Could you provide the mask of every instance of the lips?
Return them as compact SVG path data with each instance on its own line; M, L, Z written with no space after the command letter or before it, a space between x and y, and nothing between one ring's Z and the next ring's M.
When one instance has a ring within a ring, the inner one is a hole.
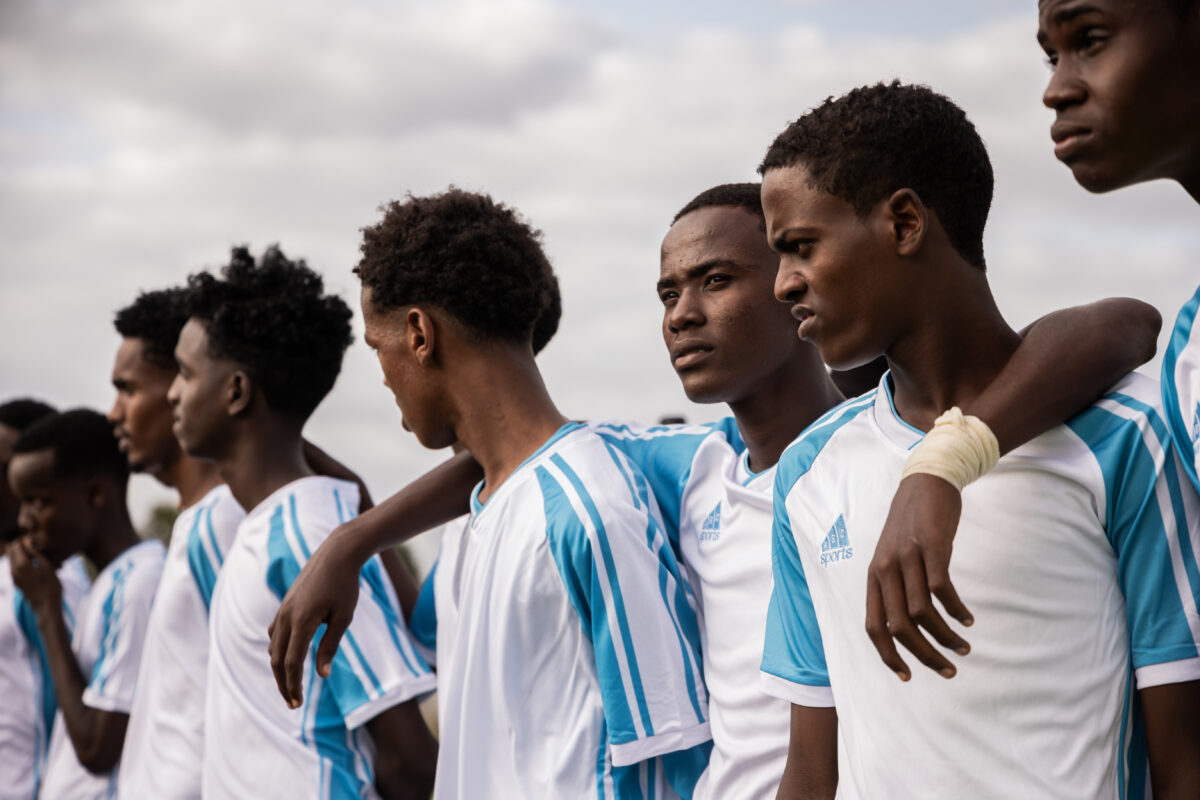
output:
M1091 129L1074 122L1059 120L1052 125L1050 133L1052 140L1055 144L1054 151L1056 157L1060 160L1066 160L1078 153L1079 149L1084 146L1092 134Z
M815 316L812 310L805 306L799 305L794 305L791 310L791 314L798 322L798 334L802 339L805 335L806 331Z
M671 351L671 357L673 365L677 370L691 367L697 365L714 352L714 347L704 342L691 341L676 344Z

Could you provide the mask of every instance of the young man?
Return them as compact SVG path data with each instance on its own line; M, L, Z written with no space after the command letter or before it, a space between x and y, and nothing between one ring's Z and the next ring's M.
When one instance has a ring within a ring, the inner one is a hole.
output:
M174 417L166 394L176 375L174 351L180 330L188 319L187 292L183 288L145 292L115 316L115 328L122 338L111 373L116 396L108 417L132 471L146 472L179 493L180 513L176 520L147 628L140 673L132 707L118 785L120 796L134 799L150 797L200 798L204 731L204 705L209 646L208 610L217 575L245 513L220 479L215 463L184 456L172 431Z
M31 800L37 796L57 706L46 654L33 610L23 594L15 586L6 553L0 551L0 697L7 698L0 706L0 797L4 800ZM16 399L0 404L0 548L19 538L18 516L20 504L8 484L8 467L14 445L21 433L37 420L55 413L49 405L32 399ZM89 583L82 561L75 556L57 573L63 588L63 610L69 622L73 621L79 602Z
M970 669L948 684L923 671L898 691L855 623L866 600L867 560L886 517L888 491L898 484L909 452L932 427L930 442L954 427L984 440L977 421L956 411L987 389L1021 342L996 309L985 277L982 240L993 176L982 141L959 108L925 88L882 84L852 91L807 113L777 138L761 166L769 238L781 258L775 294L790 305L802 338L815 344L827 363L840 368L887 354L891 369L876 392L837 408L803 434L779 460L775 496L775 582L763 660L764 688L793 702L792 737L781 797L955 796L1140 797L1147 751L1157 797L1181 796L1200 784L1200 625L1194 612L1200 586L1174 567L1172 553L1200 546L1195 497L1180 491L1177 457L1164 429L1154 382L1132 374L1088 410L1008 455L964 496L956 567L964 600L980 610ZM831 688L836 710L821 707Z
M1040 0L1038 39L1054 72L1042 100L1056 114L1050 133L1058 156L1088 191L1104 192L1147 180L1172 179L1200 202L1200 97L1194 88L1200 80L1200 4L1194 0L1151 0L1139 4L1120 0ZM869 608L868 626L885 661L902 675L909 674L888 633L937 670L949 665L915 630L919 624L945 646L959 646L929 601L929 586L953 615L964 621L971 616L955 596L947 568L961 502L958 491L945 480L919 473L902 481L871 569L874 601ZM1077 413L1077 406L1046 401L1047 393L1069 384L1080 337L1066 335L1036 343L1024 342L1012 359L1027 368L1007 371L965 411L981 418L994 432L1004 453ZM1195 319L1200 300L1199 289L1180 312L1163 361L1162 388L1166 419L1190 481L1200 488L1200 348Z
M688 795L707 757L709 733L694 610L641 471L579 423L569 422L553 405L534 362L532 330L558 285L534 231L511 210L488 197L452 189L442 194L390 203L380 223L365 229L359 274L366 334L410 430L427 447L445 447L457 440L483 465L484 479L471 498L471 519L458 562L458 614L451 658L444 664L437 797L630 797Z
M431 789L435 745L412 698L433 689L434 679L408 639L394 594L377 559L366 566L358 578L368 589L354 610L349 633L327 676L308 675L305 705L289 708L277 697L267 656L267 627L301 566L334 526L357 513L360 492L354 483L315 475L305 458L302 431L305 422L334 384L350 337L350 311L340 299L324 294L321 278L301 262L291 262L276 248L267 249L258 263L241 247L218 279L206 273L190 278L189 318L174 350L179 371L167 395L175 411L174 433L188 456L213 460L236 501L248 511L222 564L209 606L210 641L205 718L203 795L210 798L367 796L422 797Z
M20 524L23 536L7 547L14 581L33 609L59 704L39 798L111 798L116 791L117 769L132 705L150 607L162 568L164 551L158 540L140 541L130 522L125 499L128 467L113 438L111 425L99 413L81 409L43 418L25 430L15 444L9 468L10 485L21 503ZM77 611L73 632L63 610L63 587L54 571L77 552L86 556L99 572Z

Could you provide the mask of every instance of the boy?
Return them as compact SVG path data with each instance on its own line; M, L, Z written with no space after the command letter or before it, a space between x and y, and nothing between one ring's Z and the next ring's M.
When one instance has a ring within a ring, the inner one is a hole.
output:
M128 468L104 416L83 408L44 418L25 430L15 444L9 468L10 485L21 504L19 521L23 536L7 547L13 578L34 612L59 705L39 797L82 799L114 796L118 766L133 700L147 622L165 551L157 540L140 541L131 524L125 502ZM99 572L78 609L73 632L63 609L63 588L54 571L77 552L85 555Z
M885 353L892 368L876 392L837 408L803 434L781 457L775 488L775 585L763 659L763 688L793 702L792 740L780 797L873 796L971 796L1137 797L1145 785L1143 753L1148 749L1157 797L1200 781L1192 747L1196 724L1180 727L1169 708L1193 701L1200 677L1200 626L1186 610L1195 606L1198 589L1173 571L1171 550L1199 545L1193 498L1180 492L1173 445L1156 432L1162 425L1154 383L1133 374L1086 412L1009 455L965 497L957 566L965 598L981 609L970 670L946 685L924 672L896 692L853 622L866 600L864 550L871 552L908 453L931 427L928 446L949 426L976 440L988 461L998 449L973 418L942 410L971 402L992 382L1021 342L995 309L983 268L982 234L991 197L992 171L983 144L959 108L925 88L883 84L859 89L806 113L775 140L761 166L768 235L781 258L775 294L790 305L801 335L834 367L852 366ZM837 710L819 707L829 687ZM1142 701L1144 732L1134 711Z

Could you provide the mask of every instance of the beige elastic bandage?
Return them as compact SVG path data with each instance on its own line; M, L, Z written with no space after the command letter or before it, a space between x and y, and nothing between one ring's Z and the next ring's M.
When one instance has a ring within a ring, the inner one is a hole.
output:
M919 444L910 452L900 480L914 474L930 474L944 479L960 491L967 485L991 470L999 459L999 446L996 438L986 423L976 417L964 415L958 407L953 407L936 419L933 427Z

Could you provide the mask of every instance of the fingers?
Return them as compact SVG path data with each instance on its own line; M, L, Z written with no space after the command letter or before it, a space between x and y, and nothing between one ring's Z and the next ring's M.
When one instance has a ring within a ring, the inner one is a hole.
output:
M321 676L327 678L330 674L332 662L342 638L351 620L352 616L335 613L331 615L320 641L316 655L316 669Z
M965 626L971 626L974 622L973 616L959 597L950 579L948 569L948 559L926 551L924 564L929 591L936 597L949 615Z
M887 617L880 586L873 567L868 577L867 598L867 614L866 629L868 635L886 666L893 670L902 681L908 681L911 676L909 669L899 654L887 626Z
M947 678L952 677L955 673L955 667L925 639L908 613L907 600L902 577L894 577L880 584L886 616L887 631L926 666Z
M289 634L283 643L283 653L282 668L284 684L284 695L290 708L299 708L303 701L303 670L309 645L317 626L303 619L290 626Z
M292 698L288 692L284 664L284 658L290 638L290 626L286 602L278 611L268 630L270 640L268 649L272 671L279 693L290 707L295 707L292 703Z
M923 560L918 556L913 555L902 559L902 571L905 596L905 608L907 615L917 626L916 635L920 636L920 629L924 629L943 647L950 649L961 655L966 655L969 651L969 644L952 630L935 606L928 584Z

